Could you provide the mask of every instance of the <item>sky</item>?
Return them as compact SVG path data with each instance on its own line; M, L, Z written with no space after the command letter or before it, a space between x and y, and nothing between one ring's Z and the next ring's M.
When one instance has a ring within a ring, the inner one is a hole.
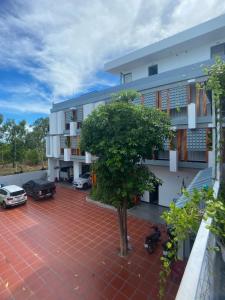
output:
M195 0L106 0L68 0L64 1L58 0L0 0L0 113L4 115L5 120L10 117L18 121L25 119L30 125L36 118L48 116L51 104L75 97L80 94L91 91L102 89L120 83L118 78L103 71L104 63L125 54L215 17L225 12L225 2L220 0L207 0L203 1Z

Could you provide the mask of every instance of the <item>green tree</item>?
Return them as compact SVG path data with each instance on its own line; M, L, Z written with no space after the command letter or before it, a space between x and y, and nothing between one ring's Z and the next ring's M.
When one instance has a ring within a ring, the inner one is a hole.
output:
M127 255L128 248L127 235L127 208L132 202L134 196L143 194L145 190L153 190L158 179L150 172L146 166L142 164L143 160L152 158L152 154L154 150L163 148L163 143L170 135L170 123L166 114L155 109L133 104L131 101L140 96L136 91L123 91L116 96L114 95L111 103L104 106L100 106L92 112L84 122L82 127L81 140L80 144L82 150L86 150L99 158L96 162L94 166L97 177L97 189L103 201L117 208L120 233L120 252L121 256Z
M27 131L26 128L26 121L24 120L20 121L17 125L14 120L7 120L3 125L3 133L4 137L3 138L5 142L9 144L10 148L11 155L12 159L13 167L14 169L15 167L16 162L22 162L24 158L25 152L25 139Z
M36 149L36 153L38 154L38 161L41 161L42 165L43 168L44 166L44 161L46 160L45 151L45 138L48 132L49 122L48 118L39 118L32 124L32 128L31 132L28 133L26 139L26 144L29 149ZM37 158L37 156L36 158L33 152L33 156L29 156L35 158L33 162L34 164Z

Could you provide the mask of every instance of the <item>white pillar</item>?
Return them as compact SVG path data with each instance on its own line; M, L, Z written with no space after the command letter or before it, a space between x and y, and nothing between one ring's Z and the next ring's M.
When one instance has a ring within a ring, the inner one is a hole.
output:
M85 153L85 162L86 164L90 164L92 159L91 154L92 153L86 152Z
M56 177L59 179L59 164L60 166L59 160L53 159L54 158L49 158L48 161L48 180L52 182L54 182Z
M79 178L79 174L80 175L82 171L81 164L80 162L74 161L73 164L73 175L74 179Z
M54 159L50 158L48 160L48 179L49 181L54 182Z
M170 172L177 172L178 166L178 155L177 150L170 150L169 153L170 163L169 167L170 165Z

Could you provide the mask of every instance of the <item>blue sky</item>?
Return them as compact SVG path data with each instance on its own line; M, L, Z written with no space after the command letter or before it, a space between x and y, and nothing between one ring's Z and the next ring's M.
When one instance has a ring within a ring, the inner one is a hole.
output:
M31 124L36 118L48 115L52 102L59 102L89 91L98 90L118 83L118 78L103 71L104 63L112 59L171 35L177 32L217 16L225 12L225 2L218 0L204 0L204 10L199 8L199 0L131 0L127 1L117 0L112 1L100 0L68 0L63 2L59 0L0 0L0 111L5 119L12 118L18 121L24 119Z

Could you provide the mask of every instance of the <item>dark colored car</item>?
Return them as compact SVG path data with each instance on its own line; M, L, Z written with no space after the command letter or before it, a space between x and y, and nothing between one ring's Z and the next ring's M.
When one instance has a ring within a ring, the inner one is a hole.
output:
M40 199L53 197L56 191L56 187L55 183L40 179L36 180L31 180L29 181L23 185L23 189L26 191L27 195L32 196L35 200Z

